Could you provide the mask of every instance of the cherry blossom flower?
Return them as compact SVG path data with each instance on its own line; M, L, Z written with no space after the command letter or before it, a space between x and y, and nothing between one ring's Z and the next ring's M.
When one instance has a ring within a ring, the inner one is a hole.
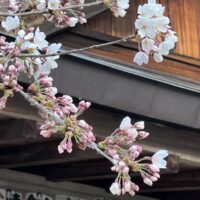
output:
M149 0L148 3L139 6L138 10L138 14L139 14L138 18L135 22L135 26L137 30L138 35L140 38L138 41L141 47L139 52L135 55L134 60L134 62L138 64L138 65L147 64L149 61L149 55L153 55L154 60L157 62L162 62L163 60L163 56L164 56L168 55L170 50L174 48L176 43L178 39L175 32L172 31L170 26L169 25L170 21L168 17L163 16L164 11L165 9L161 4L157 4L155 0Z
M48 74L50 73L51 69L54 69L58 67L58 64L54 61L57 59L59 59L59 56L50 56L52 57L47 57L45 62L42 66L41 64L40 71L43 72L44 72ZM50 44L52 45L48 46L46 54L56 54L60 49L61 45L59 42L58 44L54 43L55 44Z
M167 161L163 159L166 158L168 155L168 151L166 150L161 150L157 152L152 156L152 161L153 165L157 166L158 168L162 169L166 168L167 162Z
M38 0L38 4L37 4L36 8L41 11L45 10L46 6L46 1L44 0Z
M148 38L144 38L146 39L142 40L142 48L145 52L149 52L154 49L154 42L155 44L154 40Z
M20 24L20 21L18 16L12 17L8 16L8 18L7 16L4 22L3 20L1 24L4 29L8 32L11 32L9 31L14 30L18 28Z
M48 42L45 40L46 36L42 31L41 33L39 28L40 27L38 27L35 32L34 40L34 44L40 49L42 49L48 47Z
M60 1L61 0L48 0L48 9L53 10L58 10L59 9Z
M141 51L137 53L136 54L134 58L134 62L138 64L138 65L147 64L149 61L149 57L147 53Z
M78 18L74 17L69 17L68 19L68 23L70 27L74 27L78 22Z
M110 190L113 195L120 195L121 193L121 191L119 183L115 182L111 185Z

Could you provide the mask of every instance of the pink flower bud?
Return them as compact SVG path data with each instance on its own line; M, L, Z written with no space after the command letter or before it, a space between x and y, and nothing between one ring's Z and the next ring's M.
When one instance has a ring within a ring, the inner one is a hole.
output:
M62 98L62 102L67 105L73 102L73 101L72 97L68 95L64 95Z
M68 153L71 153L72 151L72 144L73 146L71 139L72 138L69 138L66 144L66 149Z
M70 110L69 107L63 107L62 110L62 112L66 115L70 114Z
M12 83L14 86L17 85L17 81L16 80L12 80Z
M160 170L156 165L150 164L149 167L152 172L156 173L160 171Z
M142 151L142 147L138 145L137 146L137 150L140 154Z
M119 156L117 153L116 155L114 155L113 159L117 161L118 161L120 157Z
M150 178L152 182L155 182L159 179L157 177L151 176Z
M80 102L79 103L78 109L81 111L83 111L87 109L91 106L91 103L89 102L82 101Z
M160 178L160 174L158 173L154 173L153 176L157 178Z
M107 138L106 140L106 144L113 144L113 142L114 142L112 138Z
M149 136L149 133L144 131L140 131L139 134L140 139L144 139Z
M135 139L138 135L138 131L134 128L131 128L127 130L128 137L133 138Z
M116 171L116 166L112 166L111 169L112 171Z
M44 130L40 132L40 135L46 138L49 138L51 136L51 132L49 131Z
M55 95L57 92L57 88L55 87L47 87L49 88L45 88L43 89L45 93L46 93L51 96L55 96Z
M144 129L144 121L142 121L135 123L134 126L136 129Z
M135 145L134 145L130 147L129 150L129 151L134 152L137 150L137 146Z
M129 173L129 168L127 167L126 166L123 170L124 173L127 174Z
M51 87L52 86L53 78L49 77L43 77L45 78L41 78L39 81L39 84L43 86L43 85L49 87Z
M131 189L131 184L129 180L127 181L125 181L124 186L125 189L128 193Z
M64 150L61 145L58 145L58 150L59 154L65 153L64 152Z
M0 36L0 46L2 46L6 44L5 39L5 37Z
M14 71L15 72L16 71L16 67L14 65L10 65L8 69L9 69L9 71L13 72Z
M125 162L124 161L120 161L119 164L120 167L122 168L126 166Z
M138 192L140 188L139 188L138 184L137 186L135 183L133 187L136 192Z
M121 191L122 195L123 195L127 192L125 188L122 188Z
M145 184L149 185L150 186L154 185L153 184L153 182L151 181L152 180L146 177L143 179L143 180Z
M141 154L137 151L136 151L131 155L135 158L136 158Z
M77 113L78 112L78 108L72 103L70 104L69 105L70 111L73 113Z
M28 30L29 32L33 32L35 28L33 27L29 27Z
M115 157L113 156L117 154L117 153L116 149L112 149L110 148L105 151L107 151L107 155L108 154L113 157Z

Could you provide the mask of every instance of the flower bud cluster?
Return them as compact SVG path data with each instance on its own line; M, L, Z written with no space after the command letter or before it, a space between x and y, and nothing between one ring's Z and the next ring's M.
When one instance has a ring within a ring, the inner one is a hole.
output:
M0 51L1 59L0 57L1 64L4 64L6 66L9 61L10 64L10 60L14 57L18 55L19 55L20 51L16 45L15 42L7 42L5 37L4 36L0 36Z
M143 182L148 185L151 186L152 186L154 181L155 183L160 177L160 169L165 169L167 164L167 161L163 159L166 158L168 155L168 151L164 150L161 150L157 152L151 157L145 157L141 159L136 163L132 165L133 170L135 168L133 167L140 168L140 172L142 179L143 177Z
M4 65L0 64L0 77L1 81L0 86L0 91L4 92L3 93L3 95L0 99L0 109L6 108L5 107L8 97L12 97L14 95L13 93L15 89L15 87L19 87L21 88L20 84L19 86L17 81L18 79L18 68L13 65L11 65L6 68Z
M169 18L163 15L165 9L161 4L157 4L155 0L148 0L148 3L139 6L138 11L139 16L135 23L135 26L138 33L139 39L139 51L135 56L133 61L139 65L146 64L149 62L149 55L153 55L154 60L159 63L163 61L163 56L169 55L169 51L175 47L175 43L179 40L178 39L175 32L171 30L171 28L169 25L170 21Z
M73 115L66 120L67 122L67 124L71 124L71 126L67 126L67 132L65 132L65 136L64 138L59 145L58 148L59 154L64 153L65 149L68 153L71 153L72 152L73 140L75 141L79 149L84 150L88 147L91 147L91 143L95 141L95 137L92 131L94 129L83 120L76 120Z
M53 78L49 77L48 76L47 74L43 73L41 73L39 77L28 87L28 91L33 97L39 103L44 106L48 109L50 110L54 110L56 105L55 100L56 102L56 98L55 96L57 92L57 88L52 86Z
M50 77L46 74L41 74L36 81L29 86L28 90L29 92L35 100L60 119L63 120L64 124L58 123L52 119L46 120L44 124L40 127L41 131L40 134L44 137L50 137L56 133L64 134L64 138L59 145L58 148L59 153L63 153L65 150L70 153L72 152L73 141L75 141L80 149L84 149L91 146L91 142L96 141L93 132L93 128L83 120L79 120L77 119L83 112L89 108L91 104L90 102L80 101L77 107L74 105L72 97L65 95L56 98L57 89L54 87L52 85L53 78ZM46 117L45 113L41 114L45 119Z
M164 159L168 154L168 152L164 150L158 152L151 157L145 157L138 160L138 158L142 152L142 147L133 143L138 139L145 139L150 133L140 130L144 129L144 122L138 122L134 124L131 124L131 120L129 117L125 117L122 121L118 129L115 130L112 135L108 137L103 141L98 144L98 147L106 153L106 154L112 158L115 165L111 169L119 174L117 178L110 188L111 192L116 195L124 194L127 192L133 196L139 189L139 188L136 184L131 182L131 178L130 177L129 172L139 172L145 184L152 186L153 182L157 181L159 177L160 168L166 168L166 162Z
M76 114L74 109L75 108L71 108L72 101L71 101L69 96L64 96L59 98L59 102L60 102L56 110L56 113L61 119L62 117L65 123L63 125L59 124L58 124L54 121L46 120L45 124L40 127L41 131L42 132L40 134L44 137L49 137L55 134L55 133L59 133L64 134L64 138L60 143L58 146L58 150L60 154L64 153L64 151L66 151L71 154L74 141L77 144L78 148L84 150L88 147L91 147L91 143L95 141L95 137L93 133L93 128L83 120L78 120L77 117L80 113L79 106L76 110ZM65 115L65 119L64 116L63 109L67 110L66 114ZM61 100L62 102L62 107L61 104Z
M93 131L93 128L83 120L78 120L77 117L79 117L84 111L90 107L90 102L80 101L78 107L76 107L73 103L72 98L69 96L65 95L56 99L58 99L58 104L57 108L61 111L58 113L60 117L64 119L65 123L65 128L64 130L65 136L63 140L58 147L58 149L59 153L63 153L65 149L68 153L72 153L73 139L77 145L79 149L85 150L87 146L88 147L91 147L91 143L95 141L96 140L94 135L92 131Z
M134 196L136 192L140 191L139 190L139 186L132 182L129 173L129 168L125 162L119 158L120 157L116 155L115 157L114 155L114 159L117 164L110 169L118 173L118 177L116 178L114 183L111 185L110 190L112 194L117 195L123 195L128 192L131 196Z

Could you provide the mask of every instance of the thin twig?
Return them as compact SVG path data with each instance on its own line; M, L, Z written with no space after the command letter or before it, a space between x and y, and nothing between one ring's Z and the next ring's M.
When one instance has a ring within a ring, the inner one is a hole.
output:
M54 113L51 111L50 111L40 104L34 99L33 100L32 96L24 92L20 89L16 87L15 90L21 94L24 98L26 100L33 106L38 109L44 113L48 116L52 118L55 122L61 125L65 125L64 121L63 120L59 118L59 116ZM114 165L116 165L116 162L110 157L102 151L102 150L98 148L97 144L95 142L91 142L90 147L96 151L97 153L101 155L107 159Z
M48 9L44 9L46 10L38 11L31 11L27 12L15 13L10 13L0 12L0 16L4 17L9 16L19 16L23 17L31 15L39 15L48 13L51 11ZM103 1L96 1L94 2L81 5L72 5L58 9L59 10L52 10L55 11L63 11L73 9L81 8L85 7L84 8L92 6L94 6L98 5L103 4Z
M129 40L134 40L136 36L134 35L131 35L127 36L121 39L113 41L100 44L88 46L89 47L84 47L82 48L69 50L63 51L57 52L59 53L47 54L38 54L40 55L32 54L21 54L17 56L19 57L32 57L36 58L41 57L48 57L59 56L68 55L70 54L79 52L95 48L99 48L111 45L116 44L123 42L125 42Z
M21 94L24 98L26 100L34 107L38 109L44 113L48 116L49 116L57 123L61 125L64 125L64 121L59 118L60 117L55 114L57 113L54 113L51 111L47 109L36 101L36 100L32 98L32 96L24 92L20 89L19 88L15 88L15 90Z

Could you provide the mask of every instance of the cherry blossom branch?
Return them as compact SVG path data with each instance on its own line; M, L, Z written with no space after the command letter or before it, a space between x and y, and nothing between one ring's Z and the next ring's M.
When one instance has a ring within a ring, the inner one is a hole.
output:
M31 105L32 106L38 109L54 120L55 122L61 125L65 125L63 120L59 118L59 116L54 113L50 111L44 107L31 97L32 96L28 94L21 90L20 88L16 87L15 86L15 90L21 94L24 98L24 99L28 101ZM90 147L96 151L98 153L107 159L114 165L116 165L116 163L111 157L106 154L100 149L98 147L96 143L95 142L91 142L91 146Z
M39 15L49 13L49 9L44 9L46 10L38 11L31 11L27 12L17 13L11 14L13 13L8 13L0 12L0 16L4 17L11 16L19 16L23 17L31 15ZM84 8L92 6L96 6L104 3L102 2L104 1L96 1L94 2L85 4L77 5L71 5L66 7L60 8L57 10L52 10L55 11L63 11L71 9L83 8L84 6Z
M99 48L111 45L116 44L123 42L125 42L129 40L133 41L137 41L136 38L137 35L129 35L121 39L113 41L100 44L96 45L92 45L90 46L77 49L74 49L65 51L61 51L57 53L49 54L38 54L40 55L32 54L20 54L16 57L35 57L33 58L42 57L51 57L56 56L60 55L58 56L68 55L70 54L79 52L95 48ZM0 55L0 57L3 57L3 55Z

